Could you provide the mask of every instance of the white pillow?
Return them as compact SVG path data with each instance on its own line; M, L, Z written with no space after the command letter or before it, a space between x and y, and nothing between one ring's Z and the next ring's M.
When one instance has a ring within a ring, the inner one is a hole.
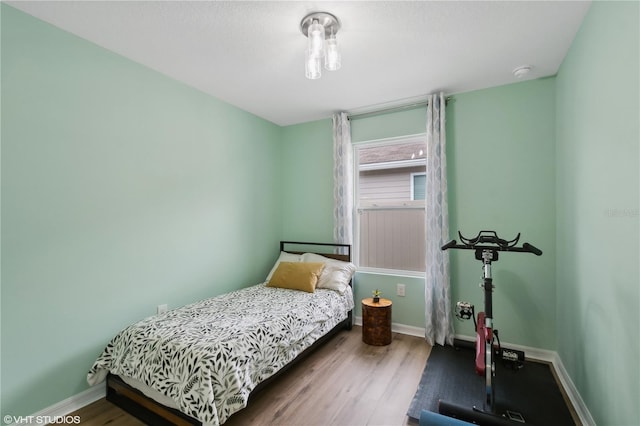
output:
M302 256L302 262L320 262L326 264L315 288L323 288L335 290L342 294L349 285L349 283L355 272L357 267L352 263L338 260L312 253L304 253Z
M279 257L272 268L267 277L265 281L267 282L271 280L271 278L278 266L280 262L302 262L302 255L298 254L294 254L282 251Z

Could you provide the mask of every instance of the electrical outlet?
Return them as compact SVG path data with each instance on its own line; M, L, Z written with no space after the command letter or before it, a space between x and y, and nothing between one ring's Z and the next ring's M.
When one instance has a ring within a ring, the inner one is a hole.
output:
M157 314L161 314L167 311L168 309L168 305L166 304L162 304L157 306Z
M404 297L405 295L405 284L402 284L398 283L397 286L397 295L400 296Z

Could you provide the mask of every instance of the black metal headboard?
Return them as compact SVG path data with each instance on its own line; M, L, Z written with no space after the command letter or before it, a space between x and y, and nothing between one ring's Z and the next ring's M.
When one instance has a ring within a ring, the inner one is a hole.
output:
M335 259L350 262L352 261L351 250L351 245L338 243L321 243L309 242L287 241L280 241L280 251L285 251L290 253L301 254L305 252L311 252ZM289 249L286 247L292 247ZM319 249L324 248L325 250Z

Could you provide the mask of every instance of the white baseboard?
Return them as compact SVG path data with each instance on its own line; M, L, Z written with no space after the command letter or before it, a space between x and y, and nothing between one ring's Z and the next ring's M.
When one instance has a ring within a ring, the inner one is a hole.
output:
M29 417L29 424L36 424L61 423L54 420L67 416L71 413L92 403L106 396L106 387L104 382L87 389L77 394L57 403L38 412ZM76 423L73 421L63 423ZM81 423L83 419L79 419Z
M554 360L558 359L557 352L553 351L514 344L508 342L504 342L504 346L506 346L512 349L519 350L525 352L527 358L533 360L554 363ZM475 342L475 336L471 336L455 334L454 338L457 339L471 342Z
M408 335L420 337L425 337L425 329L423 328L396 323L392 323L392 332ZM354 316L354 325L362 326L362 316Z
M396 323L392 323L392 332L396 332L402 334L408 335L425 338L425 328L423 328Z
M570 377L563 364L561 359L557 353L555 353L555 357L553 364L559 379L574 407L580 420L584 426L595 426L596 424L585 403Z

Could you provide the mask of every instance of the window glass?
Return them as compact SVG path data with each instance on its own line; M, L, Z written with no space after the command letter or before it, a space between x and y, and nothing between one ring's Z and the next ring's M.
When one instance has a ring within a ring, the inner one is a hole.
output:
M360 269L418 272L425 271L425 166L426 162L424 135L415 135L403 138L361 143L355 146L355 162L356 200L357 212L355 224L356 240L356 256Z
M426 180L426 173L416 173L412 175L413 181L413 187L412 194L413 200L425 200Z

